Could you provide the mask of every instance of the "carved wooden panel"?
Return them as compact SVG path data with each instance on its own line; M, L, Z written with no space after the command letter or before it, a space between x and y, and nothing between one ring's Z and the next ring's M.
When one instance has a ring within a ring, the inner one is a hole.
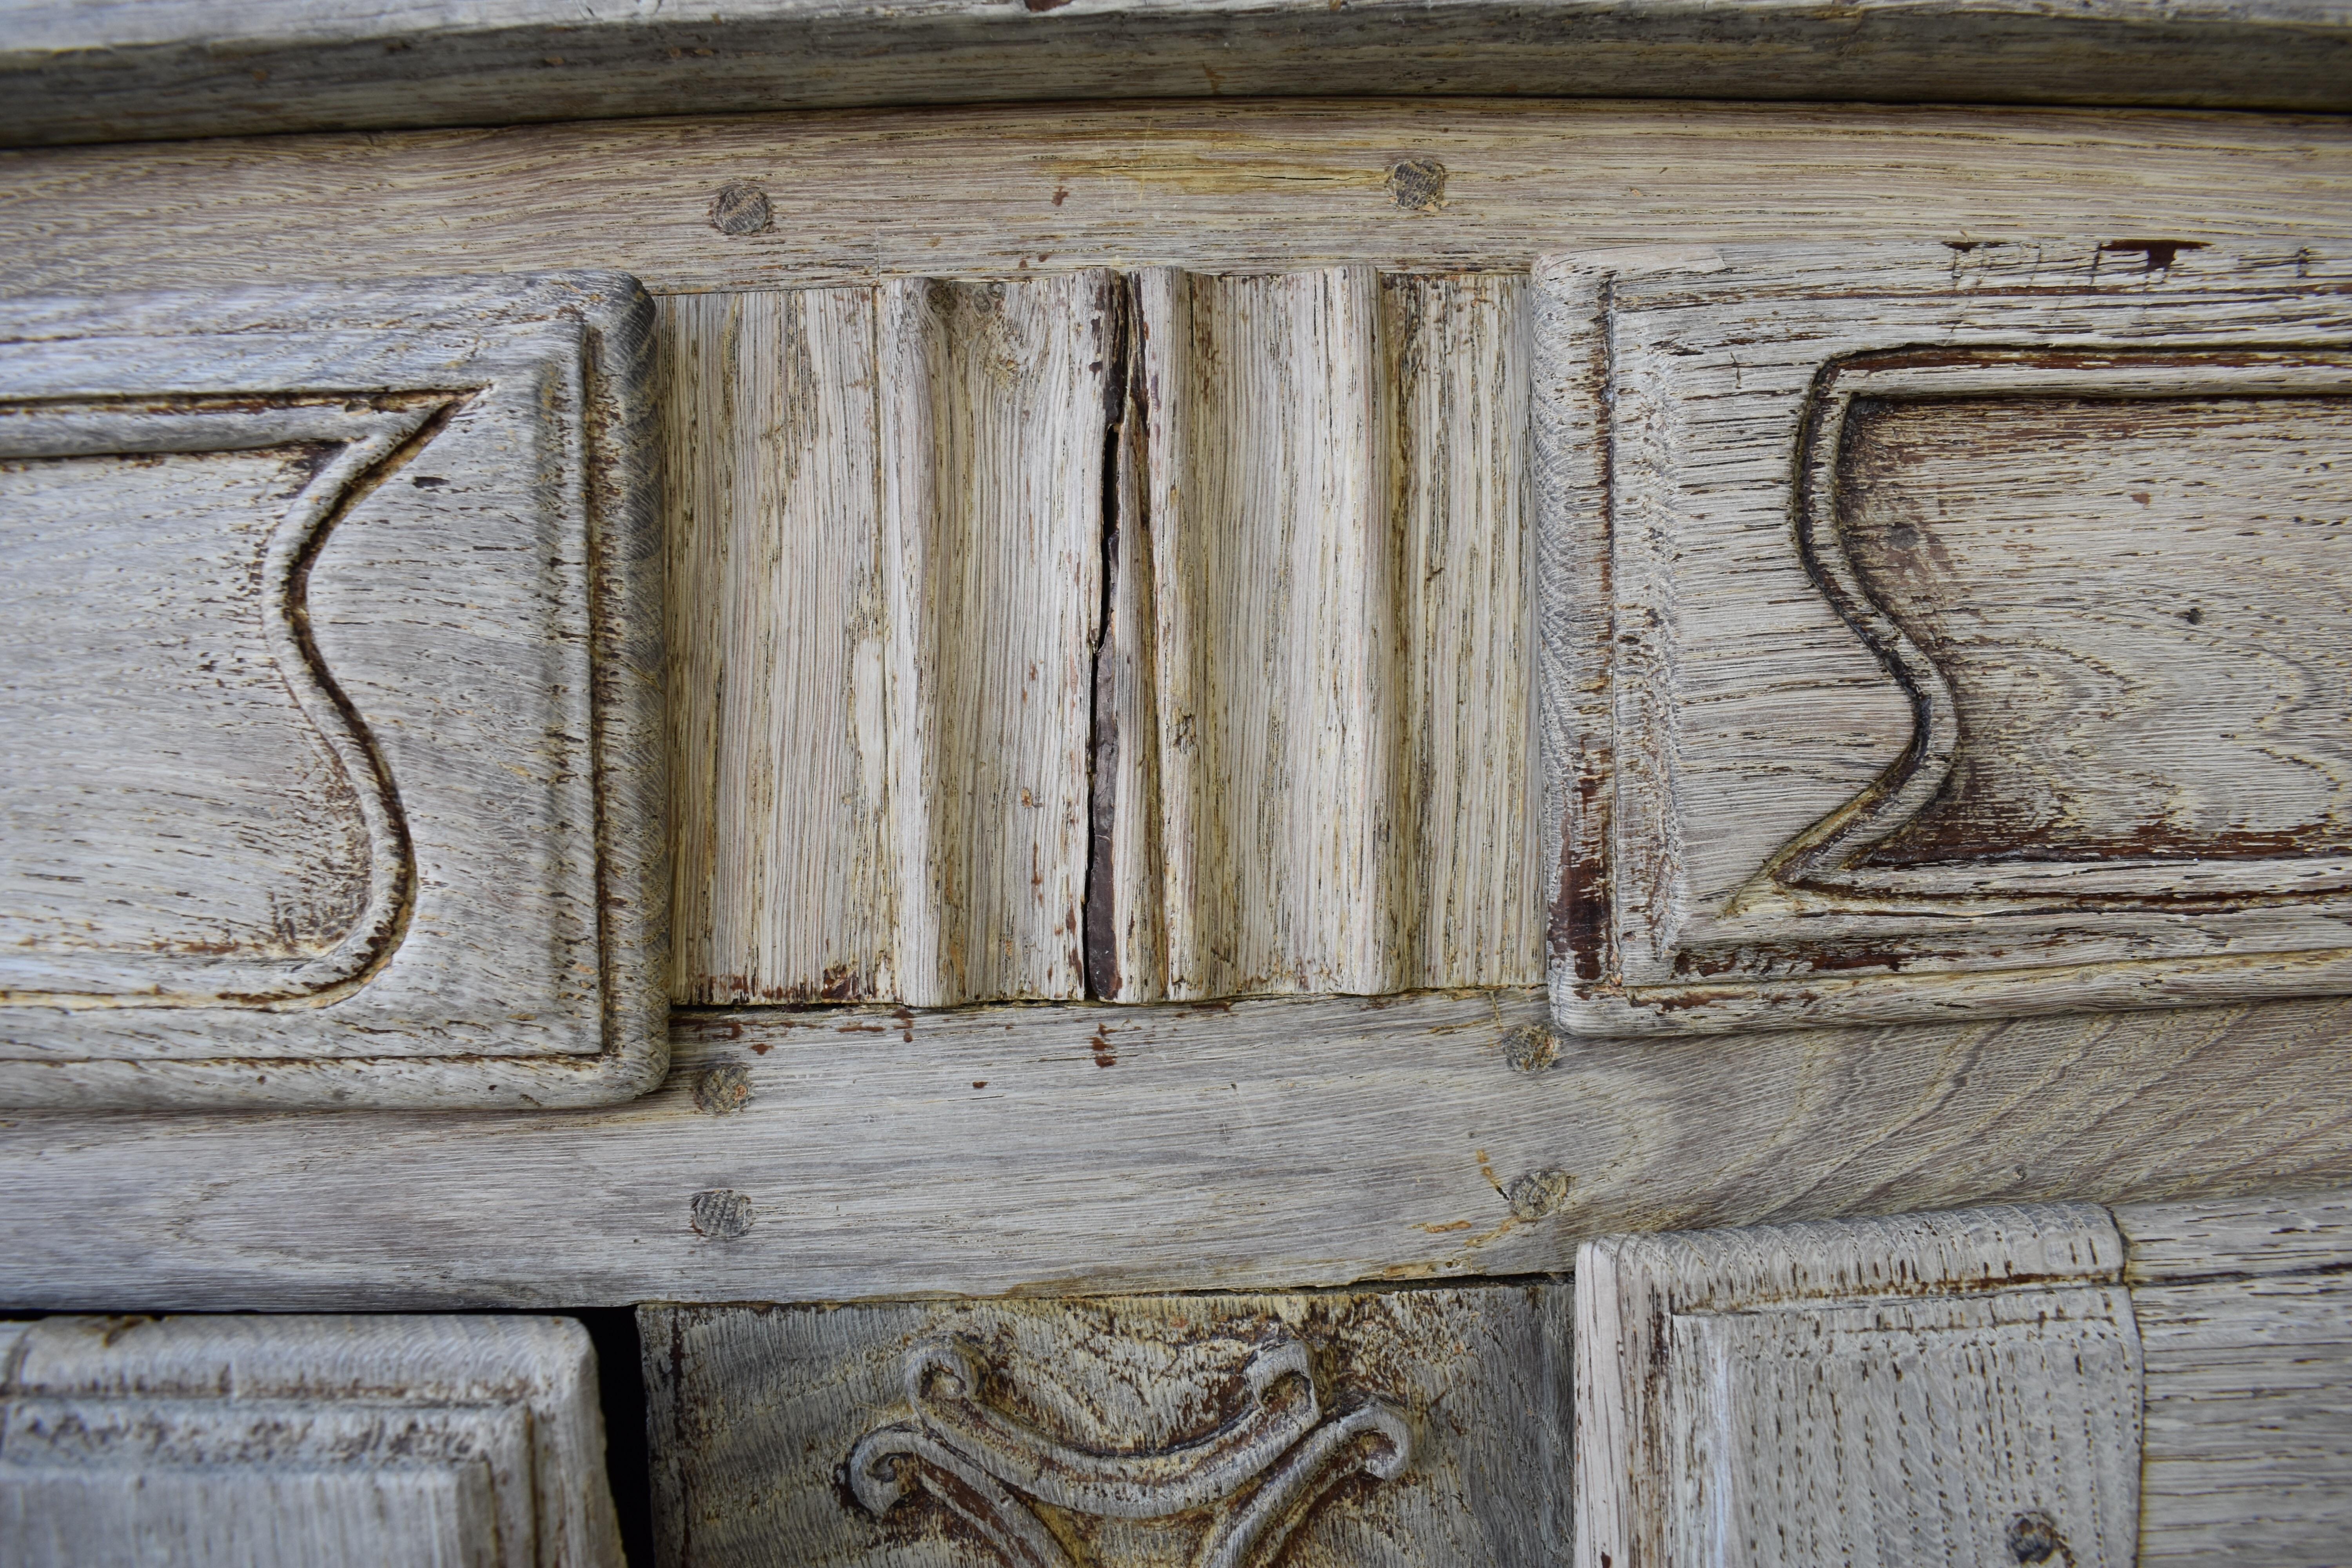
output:
M2182 242L1986 245L1629 253L1539 268L1538 413L1549 750L1562 873L1550 960L1558 1014L1579 1032L1623 1033L2136 1006L2352 989L2352 661L2340 630L2352 589L2352 268L2294 245L2230 253Z
M673 592L678 995L692 1000L890 1000L931 1006L998 996L1070 998L1086 994L1081 926L1089 841L1087 752L1100 602L1106 425L1118 368L1117 297L1108 274L1083 273L1003 284L897 280L879 289L687 297L665 304Z
M1566 1542L1566 1298L1562 1287L1536 1286L1263 1297L1215 1296L820 1307L646 1307L639 1313L653 1413L656 1528L664 1561L675 1564L951 1564L984 1568L1129 1568L1517 1564L1557 1560Z
M656 597L642 385L649 305L629 279L590 273L496 284L478 281L14 305L0 321L0 531L11 560L0 616L0 1102L544 1103L625 1097L658 1078L664 1060L659 951L664 935Z
M1534 983L1540 975L1522 475L1527 380L1523 279L1492 275L1412 278L1345 268L1244 279L1163 271L680 298L666 303L678 934L675 994L694 1001L1152 999Z
M1577 1568L1651 1568L1688 1563L1905 1564L2132 1563L2139 1521L2141 1347L2121 1277L2123 1247L2105 1212L2084 1205L2037 1205L1863 1221L1622 1237L1585 1244L1575 1263Z
M234 1318L110 1319L66 1317L0 1329L0 1561L23 1568L163 1561L193 1568L596 1568L622 1562L614 1508L604 1473L604 1438L593 1352L578 1323L538 1318Z

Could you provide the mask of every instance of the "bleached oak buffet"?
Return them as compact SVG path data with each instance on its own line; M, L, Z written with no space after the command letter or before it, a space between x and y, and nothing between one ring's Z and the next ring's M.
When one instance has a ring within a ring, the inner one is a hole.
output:
M2 3L0 40L0 1563L1094 1566L2333 1563L2352 1546L2352 8L2330 0L1857 5L723 0L715 7Z

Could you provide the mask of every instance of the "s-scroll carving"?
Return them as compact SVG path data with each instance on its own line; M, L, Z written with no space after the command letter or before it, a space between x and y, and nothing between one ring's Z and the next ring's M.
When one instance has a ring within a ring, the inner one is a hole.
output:
M853 1447L847 1465L849 1487L859 1504L878 1519L919 1487L988 1540L1010 1568L1072 1568L1073 1559L1035 1507L1106 1519L1148 1521L1215 1506L1219 1511L1193 1559L1197 1568L1237 1568L1271 1560L1316 1500L1344 1476L1360 1471L1382 1481L1401 1475L1412 1459L1412 1432L1401 1415L1382 1401L1356 1400L1326 1415L1317 1394L1306 1345L1286 1337L1260 1345L1243 1369L1243 1398L1220 1424L1200 1436L1155 1450L1107 1450L1069 1444L1014 1418L983 1399L984 1368L971 1348L946 1339L919 1343L907 1356L904 1386L916 1417L869 1430Z
M19 748L0 769L10 826L0 917L0 987L17 1004L122 1007L315 1003L364 983L402 940L416 876L398 789L365 720L341 689L313 635L309 597L312 567L345 515L437 436L468 395L433 392L133 398L0 405L0 525L15 570L1 595L15 609L0 715L41 743Z

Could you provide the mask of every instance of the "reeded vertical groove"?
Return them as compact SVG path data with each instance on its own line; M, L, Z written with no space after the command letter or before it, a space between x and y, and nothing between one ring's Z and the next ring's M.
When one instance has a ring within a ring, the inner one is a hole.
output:
M1538 983L1522 447L1528 409L1522 280L1498 276L1386 279L1357 267L1274 277L1088 273L995 285L902 280L866 289L671 302L679 998L693 1001L877 999L922 1005L1093 994L1121 1001Z
M694 1002L884 1000L934 1006L1002 996L1081 996L1088 716L1100 599L1103 423L1118 289L1109 274L1091 273L998 286L898 281L880 288L685 298L669 301L672 719L677 843L677 998Z

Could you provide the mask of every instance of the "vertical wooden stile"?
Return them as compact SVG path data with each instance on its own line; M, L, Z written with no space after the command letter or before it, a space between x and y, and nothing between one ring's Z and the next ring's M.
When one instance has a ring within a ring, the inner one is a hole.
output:
M877 1000L936 1006L998 997L1073 998L1085 994L1081 919L1088 852L1088 733L1102 585L1106 399L1115 376L1117 284L1098 272L997 286L899 280L880 288L683 298L668 302L674 757L677 769L677 997L697 1002Z

